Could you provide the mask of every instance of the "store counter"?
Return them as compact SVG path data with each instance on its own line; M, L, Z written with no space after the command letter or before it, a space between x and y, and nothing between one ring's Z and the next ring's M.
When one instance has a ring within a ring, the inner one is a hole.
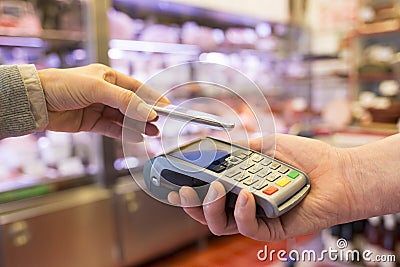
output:
M118 266L118 260L116 249L116 241L114 221L111 206L112 200L110 192L95 185L91 185L55 193L44 196L16 201L0 205L0 267L47 266L69 267L74 266Z

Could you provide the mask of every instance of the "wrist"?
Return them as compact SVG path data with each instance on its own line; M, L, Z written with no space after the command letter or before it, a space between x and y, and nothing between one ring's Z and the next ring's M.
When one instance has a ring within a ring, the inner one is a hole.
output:
M363 179L362 162L358 148L340 148L341 159L342 163L341 164L342 174L345 186L345 192L349 200L348 211L348 218L346 218L346 221L353 221L367 217L367 211L365 208L366 199L365 190L366 190L365 185L362 180Z
M62 77L63 73L60 73L61 69L48 68L50 69L46 69L38 70L37 72L43 92L44 98L46 103L46 107L48 112L55 111L60 111L64 109L59 106L55 106L53 98L54 99L58 97L54 97L56 91L61 99L63 95L63 91L61 86L60 88L60 84L63 84L63 79Z
M398 165L400 161L400 135L386 138L377 142L353 148L343 149L344 158L343 171L348 194L353 196L350 220L355 220L399 212L400 210L398 203L400 196L398 192L399 184L398 173Z

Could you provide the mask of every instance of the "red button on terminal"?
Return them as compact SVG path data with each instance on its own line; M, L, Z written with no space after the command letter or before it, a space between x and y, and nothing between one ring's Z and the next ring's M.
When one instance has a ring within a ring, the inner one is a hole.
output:
M263 189L263 193L268 194L266 195L271 195L278 191L278 188L274 186L271 186L267 187L264 191Z

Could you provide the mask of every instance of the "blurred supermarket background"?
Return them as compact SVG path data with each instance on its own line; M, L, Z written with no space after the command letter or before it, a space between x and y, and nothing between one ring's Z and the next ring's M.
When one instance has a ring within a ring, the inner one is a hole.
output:
M167 67L182 63L201 61L225 64L243 72L259 86L269 103L275 120L277 132L316 138L339 147L352 147L377 140L400 131L400 0L219 0L0 0L0 64L33 64L38 68L67 68L100 62L143 81ZM0 267L43 266L259 266L271 265L284 266L303 265L299 263L260 262L256 253L268 243L255 241L239 236L214 238L207 229L190 218L181 210L155 201L138 188L129 175L129 167L139 176L145 159L141 149L124 159L121 142L87 133L66 134L46 131L26 136L0 140ZM400 261L400 216L392 215L336 226L317 234L267 245L276 248L311 248L320 250L335 243L338 238L346 238L352 247L361 250L368 248L383 254L395 254ZM193 79L202 72L193 64L187 64L187 70L172 76L165 83ZM247 131L255 131L246 109L233 100L224 99L242 116ZM337 266L368 265L364 262L326 262L317 266ZM177 101L191 98L199 94L197 87L178 97ZM226 72L226 82L240 88L237 79ZM200 127L191 130L187 135L196 135L205 130ZM399 266L399 262L368 266ZM246 88L241 88L241 94L246 94Z

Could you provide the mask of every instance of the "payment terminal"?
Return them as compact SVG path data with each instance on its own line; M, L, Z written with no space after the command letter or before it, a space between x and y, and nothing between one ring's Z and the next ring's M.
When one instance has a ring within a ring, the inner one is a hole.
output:
M144 178L146 186L152 195L158 199L167 200L168 194L172 191L178 191L183 186L190 186L196 191L200 199L203 200L207 192L210 183L215 180L220 181L224 186L227 192L227 208L232 208L241 189L246 189L254 195L257 205L257 217L275 218L285 213L298 204L306 195L310 189L310 181L305 173L287 164L255 151L217 139L207 137L192 142L170 152L151 159L144 165Z

